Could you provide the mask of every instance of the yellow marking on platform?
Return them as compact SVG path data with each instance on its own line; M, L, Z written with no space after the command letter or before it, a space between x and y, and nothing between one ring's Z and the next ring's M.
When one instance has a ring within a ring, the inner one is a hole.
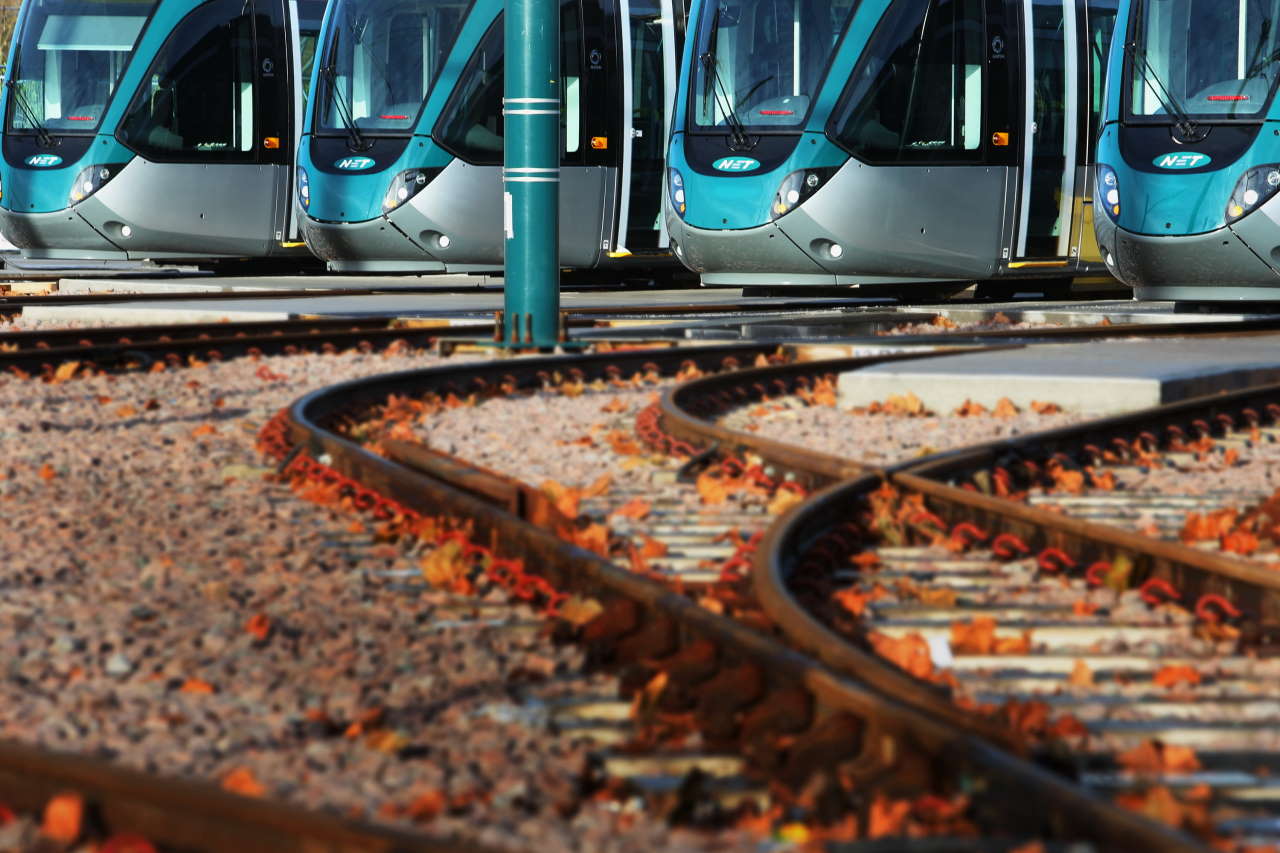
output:
M1062 268L1068 266L1069 261L1063 260L1061 261L1027 261L1013 262L1009 264L1009 269L1048 268Z

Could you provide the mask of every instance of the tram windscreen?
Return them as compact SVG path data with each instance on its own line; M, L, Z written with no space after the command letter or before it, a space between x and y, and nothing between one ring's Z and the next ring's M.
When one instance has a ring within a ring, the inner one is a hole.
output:
M1135 5L1132 22L1133 44L1127 64L1130 118L1187 116L1204 119L1261 118L1280 79L1280 0L1145 0Z
M470 3L444 0L339 0L328 28L318 91L316 124L318 132L346 132L348 121L361 130L377 133L409 133L443 66L465 18Z
M37 0L29 5L18 39L14 68L10 69L6 130L17 133L49 132L56 134L92 133L96 130L133 52L136 43L156 4L156 0Z
M793 129L803 124L853 7L851 0L713 0L702 7L696 35L694 68L691 77L691 129Z

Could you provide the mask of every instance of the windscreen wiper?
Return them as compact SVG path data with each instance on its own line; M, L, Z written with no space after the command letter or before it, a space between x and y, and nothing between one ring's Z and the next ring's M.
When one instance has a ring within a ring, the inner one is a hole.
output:
M340 119L348 133L349 141L353 151L364 151L370 147L363 138L354 120L353 115L337 82L336 68L331 64L320 67L320 73L327 83Z
M1142 76L1147 83L1152 84L1152 90L1163 107L1175 120L1175 127L1181 139L1188 142L1197 141L1203 137L1198 124L1190 117L1160 78L1147 59L1145 49L1140 51L1135 40L1126 44L1125 49L1132 61L1142 63Z
M730 147L734 150L748 150L753 147L743 124L736 113L732 100L718 72L716 57L713 51L709 50L701 55L700 59L710 82L716 104L722 112L729 127L732 141Z
M35 131L40 144L45 147L53 147L57 145L57 141L37 116L36 112L26 100L15 80L9 78L5 83L13 94L13 98L19 109ZM14 59L13 67L16 69L20 68L19 62L21 54L19 50Z

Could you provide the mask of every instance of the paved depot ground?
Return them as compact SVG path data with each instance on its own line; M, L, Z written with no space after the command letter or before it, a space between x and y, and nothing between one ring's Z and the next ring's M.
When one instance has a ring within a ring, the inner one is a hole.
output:
M1050 401L1069 411L1087 410L1102 414L1114 414L1228 390L1280 382L1280 335L1259 337L1145 341L1103 341L1039 346L1020 350L981 353L876 366L840 376L838 393L840 407L866 406L894 395L914 393L930 411L949 412L969 400L992 409L1000 398L1006 397L1021 409L1035 401Z

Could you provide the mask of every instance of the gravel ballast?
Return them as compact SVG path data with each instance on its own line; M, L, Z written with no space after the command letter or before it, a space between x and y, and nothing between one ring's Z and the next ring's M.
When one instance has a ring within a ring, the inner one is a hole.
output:
M365 818L416 822L431 831L495 845L544 849L675 849L705 846L711 837L668 829L614 803L584 799L581 783L589 774L590 746L547 725L548 715L563 696L617 695L613 678L582 674L580 649L554 645L542 635L537 614L495 599L460 599L422 584L418 554L377 539L366 522L302 500L275 478L253 446L258 430L277 411L310 390L360 376L431 365L426 355L349 354L239 360L183 370L77 378L59 384L0 377L1 433L8 451L0 468L4 568L0 628L9 663L0 691L0 735L62 750L105 756L151 772L216 780L231 788ZM714 843L732 848L737 835L719 835Z

